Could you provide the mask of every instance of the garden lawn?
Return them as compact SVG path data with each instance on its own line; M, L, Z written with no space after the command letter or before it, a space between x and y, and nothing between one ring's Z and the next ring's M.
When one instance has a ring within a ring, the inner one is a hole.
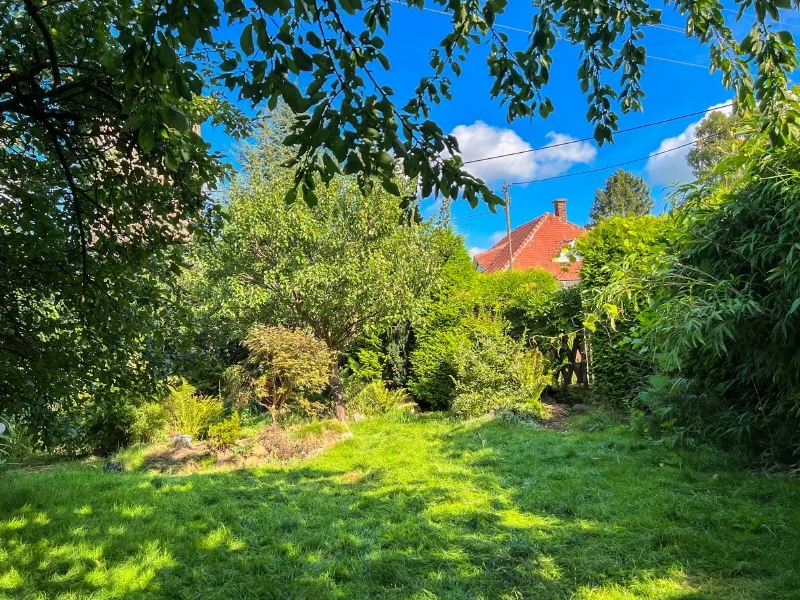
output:
M365 422L352 425L354 437L308 462L292 466L174 476L139 473L108 473L86 465L67 465L36 473L10 473L0 476L0 598L103 598L302 599L407 598L760 599L800 599L800 481L779 477L755 477L739 469L728 456L710 451L683 453L678 457L633 437L620 428L597 433L578 431L563 433L483 420L462 424L430 416L411 423Z

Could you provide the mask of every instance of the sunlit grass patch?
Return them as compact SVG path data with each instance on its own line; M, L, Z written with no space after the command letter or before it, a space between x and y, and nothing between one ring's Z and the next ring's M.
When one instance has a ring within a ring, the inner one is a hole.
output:
M463 423L424 414L402 424L385 418L350 425L355 436L304 462L180 475L140 472L106 474L74 463L33 474L3 474L0 498L0 598L51 597L94 600L109 598L373 598L511 598L611 600L624 599L796 599L800 581L796 567L800 553L800 482L784 477L756 477L746 473L724 455L706 450L682 453L680 462L664 462L666 450L640 441L615 425L598 432L574 431L562 433L482 419Z

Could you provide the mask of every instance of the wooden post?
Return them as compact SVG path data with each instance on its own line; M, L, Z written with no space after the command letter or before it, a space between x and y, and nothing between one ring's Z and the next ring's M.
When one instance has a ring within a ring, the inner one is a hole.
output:
M511 232L510 209L510 193L509 195L510 184L505 181L503 189L505 204L505 209L507 232L507 241L509 260L508 270L511 270L513 266L513 251L511 241Z
M590 370L591 366L590 361L590 349L589 332L584 328L583 342L585 370L584 389L588 391L590 384L590 379L591 375Z

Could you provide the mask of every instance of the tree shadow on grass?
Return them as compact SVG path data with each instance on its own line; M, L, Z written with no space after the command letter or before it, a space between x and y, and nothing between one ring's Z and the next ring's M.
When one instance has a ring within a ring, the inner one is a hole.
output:
M433 487L423 494L417 487L392 484L382 472L368 469L343 472L306 468L264 472L234 471L225 473L151 477L134 474L108 474L74 469L9 478L11 493L0 498L2 550L0 565L0 590L18 597L39 594L49 598L68 593L72 598L407 598L412 596L450 598L498 597L529 578L503 562L514 551L520 561L529 549L507 544L514 527L500 526L496 515L477 511L462 515L431 518L425 510L448 497L448 489Z
M630 598L677 598L684 600L707 598L800 598L800 577L796 568L800 561L800 482L783 477L769 478L751 476L725 454L709 450L676 453L632 437L620 428L611 428L605 433L572 432L568 434L489 422L476 427L457 428L445 438L449 457L472 465L475 480L516 514L541 519L541 525L519 533L539 559L552 567L545 597Z
M787 490L777 483L761 497L735 476L724 473L712 480L713 460L700 470L657 467L653 450L632 448L630 439L605 435L586 438L493 425L454 428L442 441L433 442L423 460L404 471L396 465L383 469L381 457L357 456L345 468L299 467L186 475L105 474L91 469L63 468L32 476L18 475L0 478L4 488L0 501L0 597L71 594L70 598L532 598L790 598L798 583L796 574L781 575L791 562L799 525L785 517ZM742 530L735 527L758 504L769 533L747 519ZM398 432L397 452L409 452Z

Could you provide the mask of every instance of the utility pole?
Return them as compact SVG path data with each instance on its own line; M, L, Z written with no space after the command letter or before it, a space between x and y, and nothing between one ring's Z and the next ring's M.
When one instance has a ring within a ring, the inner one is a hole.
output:
M507 241L509 260L509 265L508 270L511 270L513 266L513 251L511 241L511 232L510 209L510 196L509 191L510 187L510 183L504 182L503 189L505 204L505 209L507 232Z

